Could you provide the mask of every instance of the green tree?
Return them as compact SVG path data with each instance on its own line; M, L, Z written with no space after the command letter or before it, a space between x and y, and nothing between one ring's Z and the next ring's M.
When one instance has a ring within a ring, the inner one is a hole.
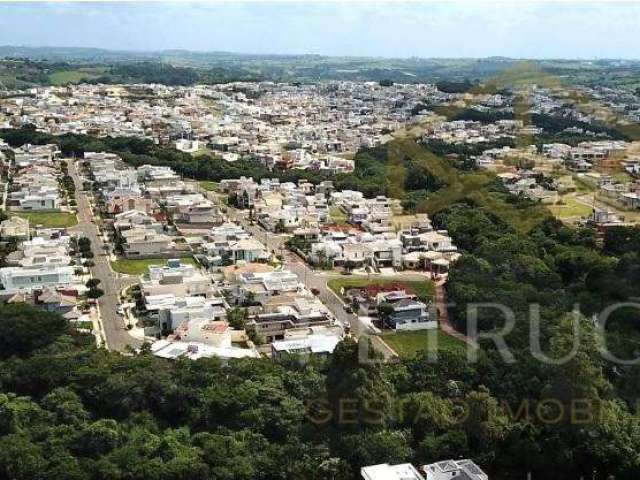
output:
M101 282L101 280L97 278L91 278L86 282L85 286L90 289L95 289Z
M343 429L360 428L382 429L390 420L393 388L383 376L381 367L378 362L362 361L376 357L371 346L366 344L366 337L360 340L361 346L349 337L339 343L329 361L327 375L327 393L330 405L332 409L334 423ZM365 348L369 350L363 355L359 352Z
M237 307L227 310L226 315L227 320L230 326L234 329L241 330L245 328L246 322L248 318L248 311L246 308Z
M68 332L68 322L60 316L52 313L44 312L38 309L26 307L19 305L0 305L0 352L0 358L7 358L13 355L22 356L28 355L39 349L51 344L59 337Z

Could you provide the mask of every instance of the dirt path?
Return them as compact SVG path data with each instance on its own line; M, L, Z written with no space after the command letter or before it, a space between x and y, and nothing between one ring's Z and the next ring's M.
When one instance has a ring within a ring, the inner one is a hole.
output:
M468 345L475 346L475 342L470 338L458 331L451 325L448 314L445 288L446 280L438 280L435 284L435 304L439 314L438 320L440 329L445 333L468 344Z

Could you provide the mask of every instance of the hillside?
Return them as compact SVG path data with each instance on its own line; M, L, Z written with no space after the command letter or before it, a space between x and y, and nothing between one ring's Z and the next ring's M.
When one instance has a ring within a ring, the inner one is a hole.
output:
M614 84L619 82L632 83L640 78L640 61L601 60L590 62L579 60L527 60L498 57L450 59L444 58L414 58L331 57L318 55L258 55L223 52L194 52L183 50L146 51L117 51L89 48L0 46L0 80L9 88L70 82L97 81L104 83L141 83L159 80L154 71L166 71L166 77L160 77L161 82L171 85L266 80L273 81L306 82L336 80L359 81L392 81L400 83L441 83L444 91L476 86L478 81L496 78L506 78L521 82L530 80L522 71L535 72L536 79L541 72L554 82ZM121 68L136 70L134 75L123 74ZM181 73L180 82L175 81L176 69ZM52 81L49 75L57 72Z
M406 138L394 140L378 148L361 150L355 157L355 169L353 174L337 176L334 180L337 187L341 189L355 189L364 192L367 197L381 194L400 199L406 211L434 215L457 203L466 203L487 209L517 230L527 232L550 216L546 207L523 198L515 198L507 193L501 183L493 173L485 170L475 170L470 167L465 153L457 154L454 159L440 156L414 140Z

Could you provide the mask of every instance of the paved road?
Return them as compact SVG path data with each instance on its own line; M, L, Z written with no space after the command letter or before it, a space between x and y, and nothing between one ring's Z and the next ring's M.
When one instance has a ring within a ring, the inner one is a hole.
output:
M350 327L350 333L357 338L365 336L369 336L376 351L382 354L385 359L391 359L398 355L378 336L373 333L368 325L360 320L357 315L346 312L344 304L332 290L328 287L327 282L332 278L338 278L342 276L334 272L318 271L311 268L295 254L284 248L288 235L279 235L267 232L259 226L250 222L248 216L248 212L231 207L227 207L227 214L229 219L240 224L257 239L263 243L269 251L284 255L284 267L295 273L304 284L310 289L315 289L319 292L318 297L327 307L341 324ZM426 280L425 275L416 274L404 274L403 279L412 280ZM219 196L212 192L205 192L212 201L220 201Z
M83 234L90 239L94 255L95 266L90 269L93 277L101 280L100 288L106 292L98 301L101 317L102 329L105 339L106 346L111 350L126 351L128 346L136 348L140 346L142 342L131 337L125 328L123 318L117 314L116 310L119 299L120 289L134 282L130 280L124 280L111 270L108 257L104 253L104 243L98 232L87 196L82 190L82 179L79 177L76 164L70 160L69 165L69 173L75 182L78 213L78 225L72 229Z
M296 274L301 281L310 289L314 289L319 292L318 297L327 307L341 324L349 327L351 334L358 338L372 333L369 326L360 320L357 315L348 313L343 303L333 291L328 287L327 283L331 278L342 277L338 274L324 271L317 271L311 268L295 254L284 248L288 235L278 235L267 232L257 225L250 223L246 212L231 207L227 209L229 218L239 223L267 247L269 251L284 255L284 267ZM394 357L395 353L377 336L370 336L375 349L387 359Z

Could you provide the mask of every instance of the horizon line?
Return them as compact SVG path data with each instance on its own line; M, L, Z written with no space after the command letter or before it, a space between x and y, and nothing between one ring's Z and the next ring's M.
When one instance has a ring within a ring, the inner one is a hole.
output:
M23 45L1 44L0 48L49 49L88 50L96 50L109 53L154 54L160 54L168 52L182 52L200 54L228 54L242 56L265 57L309 57L388 60L480 60L501 59L513 61L583 61L587 62L596 61L625 61L636 62L640 61L640 57L536 57L512 57L496 54L475 57L463 56L458 57L452 56L430 56L426 57L414 55L404 57L364 55L335 55L320 53L255 53L247 51L217 50L204 50L180 48L144 49L118 49L102 47L88 46L35 45Z

